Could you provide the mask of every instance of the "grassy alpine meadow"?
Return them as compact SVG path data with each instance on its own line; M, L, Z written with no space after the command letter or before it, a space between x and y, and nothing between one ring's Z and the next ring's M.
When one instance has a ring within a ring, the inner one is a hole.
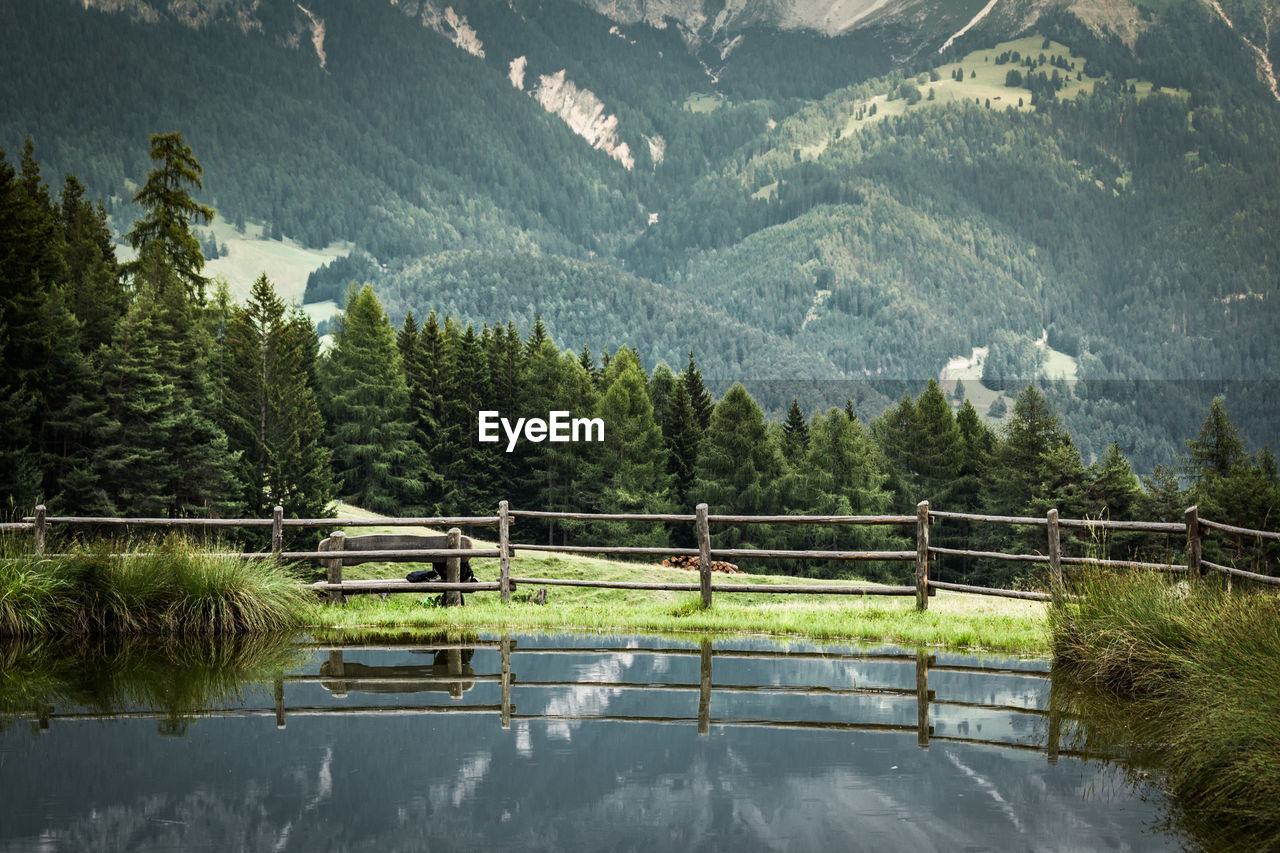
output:
M1049 615L1057 666L1072 676L1087 697L1080 708L1086 720L1102 719L1102 725L1122 731L1127 750L1152 759L1172 799L1176 820L1211 849L1280 849L1280 689L1280 597L1271 589L1228 590L1218 577L1174 584L1160 576L1096 573L1077 582L1074 591L1082 595L1053 609Z
M505 606L495 591L469 594L464 607L437 607L434 595L406 594L349 596L345 605L324 605L314 611L315 627L329 630L409 627L449 631L488 629L517 630L553 630L560 629L760 633L803 636L818 639L874 640L909 645L934 645L1024 653L1047 653L1050 647L1045 604L941 592L930 600L929 612L916 612L914 597L740 593L716 592L711 609L703 609L697 592L548 586L545 606L529 601L538 586L520 585ZM697 583L697 573L684 570L579 557L525 553L512 562L512 576L676 583ZM716 574L714 584L829 584L825 581L785 576ZM344 579L402 577L415 566L408 564L368 564L344 569ZM472 560L477 578L490 582L498 577L497 560Z
M124 544L109 539L71 545L58 555L44 556L12 547L0 558L0 636L31 637L48 634L93 635L130 634L224 634L277 631L299 626L310 610L312 599L293 572L266 560L251 560L208 552L180 537L172 536L150 542Z

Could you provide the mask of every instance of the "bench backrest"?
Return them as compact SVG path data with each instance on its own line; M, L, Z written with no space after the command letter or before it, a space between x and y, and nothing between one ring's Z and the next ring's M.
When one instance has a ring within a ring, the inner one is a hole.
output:
M443 534L429 535L403 534L387 534L370 534L343 537L342 562L343 566L352 566L367 562L393 562L444 563L445 557L360 557L360 551L393 551L427 549L444 549L448 547L447 537ZM330 536L319 543L318 551L332 551ZM464 549L473 548L472 539L463 535L459 546Z

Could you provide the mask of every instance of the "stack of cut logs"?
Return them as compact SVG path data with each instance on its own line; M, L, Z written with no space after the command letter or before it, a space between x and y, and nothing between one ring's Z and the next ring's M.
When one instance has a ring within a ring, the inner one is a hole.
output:
M696 556L674 556L663 560L662 566L696 571L700 571L700 558ZM728 574L745 574L735 564L712 560L711 565L712 571Z

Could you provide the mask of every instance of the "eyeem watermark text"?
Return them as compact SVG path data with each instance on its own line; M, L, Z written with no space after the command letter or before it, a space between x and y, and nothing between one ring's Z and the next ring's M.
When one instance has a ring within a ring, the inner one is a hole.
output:
M498 431L499 425L507 438L506 452L511 453L522 435L525 440L536 443L546 440L552 442L604 442L604 421L600 418L571 418L569 411L550 411L547 419L537 418L519 418L513 423L492 409L478 412L478 438L479 442L494 443L501 441Z

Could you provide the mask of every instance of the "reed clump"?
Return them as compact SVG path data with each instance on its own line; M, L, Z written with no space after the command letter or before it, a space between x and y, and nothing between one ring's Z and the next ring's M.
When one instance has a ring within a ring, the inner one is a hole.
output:
M1135 750L1156 757L1178 821L1195 837L1214 849L1280 849L1280 700L1280 598L1268 590L1229 592L1214 578L1172 583L1157 575L1093 573L1072 585L1079 596L1056 605L1049 614L1057 666L1079 681L1117 699Z
M176 535L156 541L126 545L108 541L73 544L57 556L41 556L30 552L6 553L0 561L0 636L27 637L59 633L85 636L123 634L226 634L284 630L299 625L312 604L293 572L266 560L211 553Z

